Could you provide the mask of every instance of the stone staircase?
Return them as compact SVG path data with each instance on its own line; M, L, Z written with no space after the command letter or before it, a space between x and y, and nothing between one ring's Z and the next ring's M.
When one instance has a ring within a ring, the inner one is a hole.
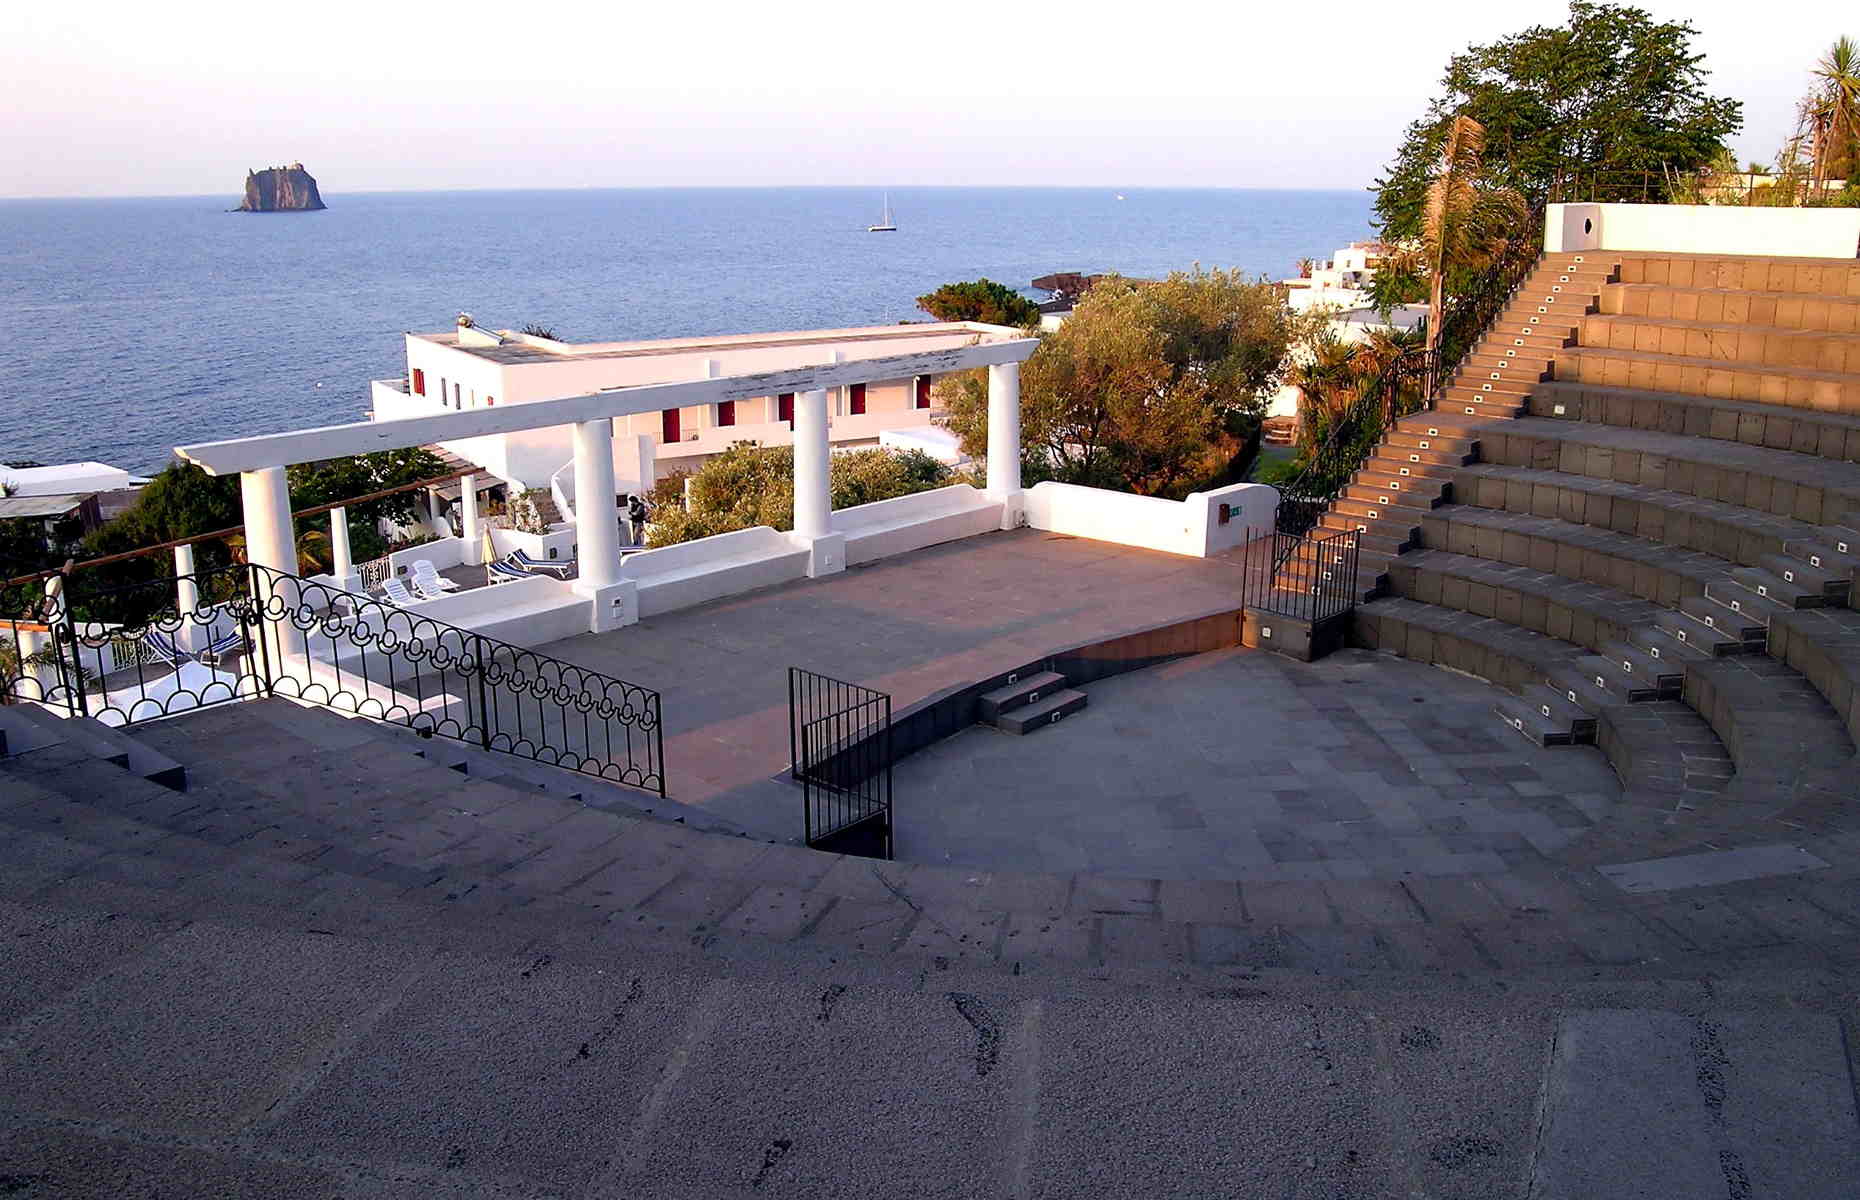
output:
M1860 576L1860 262L1745 258L1638 252L1545 255L1431 410L1401 419L1319 525L1361 531L1364 596L1352 633L1362 644L1479 675L1506 689L1495 707L1507 725L1543 744L1597 742L1629 785L1686 807L1727 794L1788 805L1852 792L1850 773L1860 728L1860 616L1851 605Z
M1087 707L1089 697L1082 691L1069 687L1065 675L1044 670L1021 679L1012 679L1002 687L983 694L978 700L978 715L981 723L1014 735L1023 735L1051 725Z

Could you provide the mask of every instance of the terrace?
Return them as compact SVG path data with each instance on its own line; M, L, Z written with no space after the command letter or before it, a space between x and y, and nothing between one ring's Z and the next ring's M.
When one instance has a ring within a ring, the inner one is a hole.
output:
M850 515L824 506L824 388L910 364L837 364L577 397L535 416L577 427L577 508L601 513L609 420L671 401L798 389L797 528L621 558L596 524L581 531L582 580L478 588L456 602L536 605L455 624L325 601L352 593L291 576L281 463L382 445L379 425L188 449L198 462L244 475L252 565L231 590L270 696L117 731L1 705L5 928L15 983L1 998L0 1180L51 1193L80 1177L107 1195L185 1179L194 1191L510 1194L1185 1194L1850 1196L1860 1190L1851 1006L1860 905L1860 815L1853 785L1860 720L1860 214L1665 214L1575 205L1549 213L1549 247L1428 410L1400 420L1318 525L1363 555L1276 542L1268 488L1164 502L1019 481L1012 473L1016 344L984 338L935 364L992 369L990 486ZM880 726L795 722L791 666L890 696L882 796L849 771ZM803 805L834 789L881 807L896 862L794 846ZM353 719L309 661L368 626L370 645L337 662L411 666L345 693L410 701ZM420 440L524 428L503 406L407 422ZM1273 604L1314 594L1343 603L1289 621ZM1314 664L1328 628L1350 647Z

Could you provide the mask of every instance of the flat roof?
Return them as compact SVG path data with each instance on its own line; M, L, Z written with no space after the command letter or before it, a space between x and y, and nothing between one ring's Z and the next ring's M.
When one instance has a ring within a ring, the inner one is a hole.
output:
M41 518L63 516L79 507L96 493L83 493L0 497L0 519Z
M482 337L502 337L501 344L483 344L456 331L435 333L409 333L410 337L461 351L501 365L519 365L703 353L726 354L732 351L856 343L909 345L923 340L978 333L1009 338L1022 336L1018 330L951 322L928 322L916 324L861 327L793 333L769 333L690 338L581 343L536 338L513 331L474 327L472 332Z

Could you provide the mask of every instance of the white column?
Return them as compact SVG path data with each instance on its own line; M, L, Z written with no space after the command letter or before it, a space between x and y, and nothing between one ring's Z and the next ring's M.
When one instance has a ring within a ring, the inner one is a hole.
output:
M617 512L610 417L575 423L573 437L575 477L574 484L579 567L578 591L591 594L620 580Z
M795 400L794 458L793 477L795 534L809 538L825 536L831 531L831 502L829 472L830 453L828 435L827 394L823 389L798 393Z
M250 562L287 575L295 575L297 570L294 530L284 467L271 467L241 473L241 487L247 555Z
M442 513L442 504L436 488L428 487L426 491L428 518L435 532L443 534L449 532L449 525L444 519Z
M461 494L463 561L468 564L479 564L483 563L482 544L482 531L479 524L478 494L475 475L467 474L460 480Z
M256 573L255 590L261 612L272 612L263 635L269 648L269 664L275 676L296 675L300 685L308 681L307 664L297 663L305 670L291 671L293 658L301 659L304 652L303 634L282 613L294 612L301 598L294 583L289 582L296 576L295 538L285 468L271 467L241 473L241 491L248 562L267 570Z
M199 590L194 576L196 568L193 545L188 544L175 547L174 554L176 585L176 611L181 623L174 640L181 649L192 652L204 647L208 640L208 632L195 621L201 614Z
M1012 529L1019 524L1022 504L1021 471L1021 416L1019 390L1020 363L991 365L988 370L987 472L988 494L1003 504L1002 529Z
M332 557L332 573L336 586L345 591L361 593L362 587L354 566L348 517L345 507L337 507L329 511Z
M808 576L817 577L842 571L845 565L845 536L831 531L830 451L827 392L818 389L798 393L795 404L793 491L795 522L791 540L809 550Z

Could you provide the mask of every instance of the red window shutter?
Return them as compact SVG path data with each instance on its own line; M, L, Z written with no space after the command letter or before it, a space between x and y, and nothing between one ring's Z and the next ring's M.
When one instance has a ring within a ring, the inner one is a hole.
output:
M866 411L866 383L856 383L849 386L849 415L863 415Z
M792 429L794 418L794 404L795 394L791 392L778 394L778 420L787 422Z
M931 407L932 401L932 387L933 381L931 376L926 375L915 378L915 406L919 409L927 409Z
M667 444L676 443L681 440L680 409L673 408L662 411L662 441Z
M424 396L426 392L424 370L416 368L412 372L412 389L414 394Z
M736 406L734 401L725 401L717 403L718 426L733 426L736 422Z

